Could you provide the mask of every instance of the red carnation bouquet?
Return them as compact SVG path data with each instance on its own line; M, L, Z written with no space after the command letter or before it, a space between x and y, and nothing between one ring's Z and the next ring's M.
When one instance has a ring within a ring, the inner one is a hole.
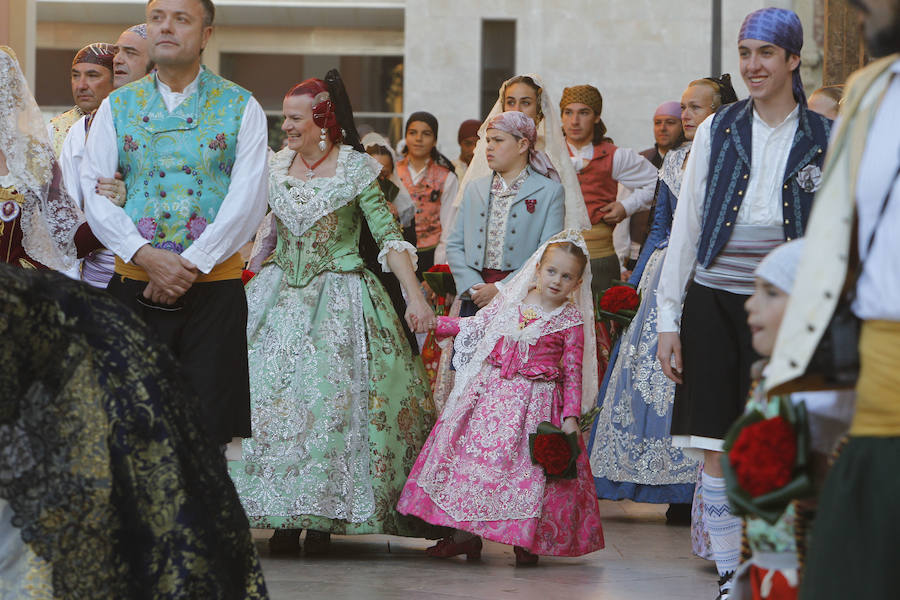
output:
M740 418L732 427L726 437L724 446L727 456L723 458L723 470L727 486L727 493L735 514L747 514L757 516L772 524L776 522L791 501L810 494L812 486L808 471L808 430L806 407L802 402L796 405L783 398L779 402L779 415L766 419L760 411L751 411Z
M635 316L641 300L640 296L634 287L621 281L614 281L614 285L604 291L600 297L595 299L595 321L603 325L606 330L603 337L608 338L610 348L614 345L617 338L631 322Z
M439 264L433 266L423 274L424 281L436 296L435 307L436 314L441 315L446 315L446 306L448 302L448 297L456 294L455 283L449 266L445 264Z
M578 442L578 433L567 434L547 420L538 425L537 432L529 435L529 444L532 462L543 467L548 478L567 479L574 479L577 474L576 459L580 453L580 448Z

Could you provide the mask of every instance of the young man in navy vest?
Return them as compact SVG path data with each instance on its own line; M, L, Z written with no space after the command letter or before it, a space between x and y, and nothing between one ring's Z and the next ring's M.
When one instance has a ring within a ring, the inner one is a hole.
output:
M705 524L720 577L720 599L729 597L730 579L740 560L741 520L730 513L720 464L723 438L729 426L741 413L750 387L750 365L758 358L753 351L743 303L753 291L753 271L762 258L777 245L803 234L819 179L832 122L808 109L799 74L802 27L795 12L768 7L748 15L739 34L740 68L751 98L726 106L698 127L685 175L657 294L659 343L658 354L663 370L677 384L672 426L673 444L703 452L705 462L701 480Z
M101 105L93 121L81 173L86 216L96 237L116 255L115 272L107 291L134 309L173 351L200 402L201 416L213 443L224 444L236 437L250 437L250 415L246 336L247 303L240 277L243 263L237 250L251 238L266 209L267 124L261 105L247 91L201 67L201 54L211 35L215 9L211 0L151 0L146 8L149 57L157 66L157 72L114 91ZM123 174L128 194L122 209L96 193L97 179L112 177L117 170Z

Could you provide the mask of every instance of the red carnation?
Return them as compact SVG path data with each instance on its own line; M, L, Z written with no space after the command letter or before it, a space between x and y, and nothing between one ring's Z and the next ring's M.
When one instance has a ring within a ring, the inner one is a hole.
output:
M566 470L572 458L572 452L565 434L538 434L534 440L533 457L535 461L543 467L548 475L560 475Z
M792 426L783 417L779 416L751 424L743 428L729 453L729 460L737 476L739 485L753 497L757 497L785 486L791 481L797 454L796 436Z
M449 265L445 264L436 264L431 267L427 272L432 272L451 273Z
M621 285L613 286L606 290L600 299L599 305L602 310L612 313L617 313L622 310L636 310L640 303L640 298L635 289L629 286Z

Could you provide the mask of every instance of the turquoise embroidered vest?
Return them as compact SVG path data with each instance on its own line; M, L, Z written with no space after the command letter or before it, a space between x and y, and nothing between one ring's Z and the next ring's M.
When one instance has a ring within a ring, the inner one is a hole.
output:
M203 68L199 76L198 90L169 113L156 86L155 75L150 75L110 93L110 106L117 134L119 170L123 175L127 190L127 200L124 208L142 236L155 246L181 254L213 222L227 193L236 154L237 139L244 111L251 93Z

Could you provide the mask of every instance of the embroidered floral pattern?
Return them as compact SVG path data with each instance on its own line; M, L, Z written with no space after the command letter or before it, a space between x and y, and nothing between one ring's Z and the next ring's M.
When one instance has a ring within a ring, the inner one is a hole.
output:
M157 224L155 219L148 217L144 217L137 220L136 227L140 235L147 240L153 240L156 234Z
M194 213L188 221L186 227L187 225L188 232L186 237L190 240L197 240L207 227L207 222L205 218Z
M226 150L227 146L226 138L224 133L218 133L213 141L209 142L208 147L211 149L215 149Z
M622 334L618 355L611 372L595 430L590 461L594 475L618 482L629 482L644 485L694 484L696 475L696 462L685 457L681 450L672 446L669 429L676 385L664 375L656 357L658 337L656 331L656 289L665 255L665 249L655 251L648 261L638 289L642 300L635 317Z
M154 244L154 246L160 249L167 250L180 254L184 251L183 245L179 243L171 241L166 241Z
M508 339L499 340L479 371L460 395L451 398L418 458L398 504L400 510L438 524L463 529L498 542L519 545L539 554L578 556L603 547L603 539L593 482L584 452L578 457L578 478L570 480L547 481L541 466L532 464L527 436L544 420L560 425L563 415L581 410L581 364L584 340L579 311L571 303L548 315L537 306L517 306L515 313L496 316L507 321L504 331L525 331L536 322L541 327L533 343L508 343ZM458 334L463 320L440 317L438 334Z
M134 142L132 136L126 134L123 138L123 150L126 152L130 152L138 150L139 147L137 143Z
M413 358L390 299L372 274L365 270L358 252L361 221L365 217L376 243L384 249L404 239L375 180L368 158L345 145L340 151L335 177L299 180L286 175L295 153L284 149L270 161L270 191L278 238L274 256L248 284L248 344L253 438L243 442L243 460L231 464L232 477L253 527L292 527L346 534L382 533L416 536L440 536L440 530L399 514L394 507L405 479L434 421L434 410L421 361Z

